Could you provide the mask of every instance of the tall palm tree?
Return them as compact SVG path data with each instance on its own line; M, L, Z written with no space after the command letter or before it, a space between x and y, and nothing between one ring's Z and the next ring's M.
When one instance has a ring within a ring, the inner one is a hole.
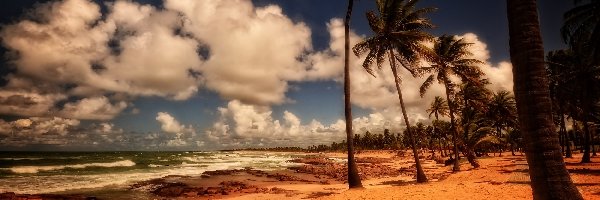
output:
M582 58L586 63L596 65L600 64L600 0L574 0L576 7L568 11L564 15L564 24L561 30L563 38L576 53L584 55Z
M501 131L506 127L515 127L517 122L516 119L516 110L514 98L510 94L510 92L502 90L498 92L493 95L490 102L488 106L487 117L492 123L492 127L494 127L496 131L496 137L501 138L505 138ZM502 151L501 149L500 156L501 156Z
M436 81L444 86L449 110L450 120L453 132L454 154L456 159L453 167L453 171L460 171L459 160L459 155L457 143L457 138L458 132L456 126L455 115L456 109L453 100L455 83L451 80L451 76L458 76L464 82L478 83L483 73L478 66L484 62L474 59L468 58L473 54L467 49L471 44L466 42L462 39L457 39L453 36L443 35L435 40L433 51L434 51L436 56L431 59L432 63L431 66L419 68L419 73L431 73L420 88L421 97L425 94L428 88Z
M353 46L354 53L358 56L368 52L363 64L363 68L372 75L375 76L371 67L373 63L377 64L378 68L382 69L382 64L388 59L391 67L405 124L411 143L417 171L417 182L426 182L427 179L419 161L415 140L408 118L402 94L401 86L401 79L398 73L398 63L414 75L416 75L414 70L420 58L425 56L429 56L428 52L422 42L430 40L432 36L423 30L433 27L429 20L423 17L423 15L433 11L433 8L422 8L418 9L414 7L419 0L376 0L378 13L371 11L366 14L371 30L376 34Z
M439 116L447 116L448 114L448 107L446 102L442 97L438 96L436 96L428 109L426 110L429 114L429 118L431 118L433 114L435 117L435 121L432 123L434 132L438 137L439 150L441 155L445 156L443 151L442 150L442 142L441 144L442 133L436 126L436 125L439 120Z
M573 183L565 166L552 119L552 109L549 95L548 82L544 65L544 51L542 43L537 11L537 0L507 0L507 11L509 30L509 46L515 84L514 89L520 127L526 147L526 154L534 199L584 199Z
M482 141L486 144L491 145L497 145L497 139L492 142L488 141L491 139L495 139L497 137L488 137L489 127L488 123L489 121L484 117L489 109L488 106L492 92L485 87L491 83L486 79L481 79L475 82L469 81L460 85L460 89L457 93L455 98L456 106L456 110L460 112L461 119L460 120L462 127L463 135L458 139L462 138L462 145L461 149L467 158L467 161L475 168L480 166L476 160L476 156L474 151L476 146L482 143L478 138L484 137Z
M346 131L347 141L354 141L353 137L352 124L352 118L350 92L350 84L349 61L350 48L349 39L349 26L352 12L353 4L353 0L348 0L348 6L347 11L344 23L345 25L345 52L344 83L345 105L345 111ZM347 142L348 158L348 180L349 188L361 188L362 186L356 163L354 157L354 147L353 142Z

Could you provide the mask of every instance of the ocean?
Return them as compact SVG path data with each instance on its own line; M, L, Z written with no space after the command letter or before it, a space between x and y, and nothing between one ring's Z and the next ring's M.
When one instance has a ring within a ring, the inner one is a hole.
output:
M121 198L126 193L137 199L145 199L139 194L133 194L127 190L128 186L137 182L172 175L192 176L201 174L206 171L230 169L241 169L247 167L262 170L275 170L282 169L300 164L287 161L306 155L302 153L271 152L227 151L218 151L216 152L0 152L0 192L11 192L28 194L51 193L65 194L74 193L94 194L100 196L107 193L117 194L122 192Z

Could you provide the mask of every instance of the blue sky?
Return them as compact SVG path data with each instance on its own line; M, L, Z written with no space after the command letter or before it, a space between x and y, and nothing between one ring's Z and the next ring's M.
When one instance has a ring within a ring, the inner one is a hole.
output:
M0 2L0 16L3 58L0 73L4 80L0 88L0 98L4 103L0 107L0 150L79 150L83 149L114 150L189 150L298 145L303 146L342 140L340 121L343 117L339 57L334 37L341 24L331 19L344 17L347 1L288 0L284 1L259 0L233 3L230 10L224 9L215 3L178 1L96 1L78 0L60 1L10 0ZM438 7L437 11L427 15L437 27L431 30L433 35L449 34L467 38L475 44L476 57L485 61L494 89L512 90L505 1L459 0L455 1L421 0L419 7ZM390 83L385 83L385 76L371 81L360 68L360 58L356 58L355 73L360 84L353 94L357 99L354 106L355 132L387 128L398 131L403 127ZM564 48L559 33L563 13L573 6L570 1L538 1L545 50ZM371 34L364 13L374 9L374 1L356 0L352 21L353 43ZM408 78L404 85L409 91L409 114L417 121L427 122L424 110L432 97L439 94L434 88L424 100L410 95L420 80ZM261 66L245 73L255 73L259 76L278 76L261 84L262 78L237 74L238 64L246 69ZM287 36L298 39L292 43L281 42ZM219 15L206 13L206 7L214 8ZM236 31L255 39L237 38ZM41 32L48 32L51 39L40 38ZM188 71L200 74L190 79ZM164 48L160 51L146 50L152 47ZM311 74L310 69L325 69ZM135 45L143 45L142 50L134 49ZM252 18L238 17L239 12ZM198 53L200 48L209 49L204 53ZM271 50L270 46L287 48ZM297 57L304 57L305 61L298 61ZM35 25L26 25L27 19ZM153 41L161 36L167 39ZM98 71L89 71L96 66ZM326 69L335 69L325 74ZM139 16L141 20L131 20ZM56 55L50 52L63 52Z

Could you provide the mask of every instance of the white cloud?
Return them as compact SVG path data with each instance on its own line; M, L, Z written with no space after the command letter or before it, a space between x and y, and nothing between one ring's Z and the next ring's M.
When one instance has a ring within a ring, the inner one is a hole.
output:
M226 107L222 107L218 108L219 112L218 120L214 122L213 126L205 131L203 136L205 140L212 141L206 145L213 148L238 148L262 146L298 146L303 147L315 144L328 144L332 142L338 142L345 139L345 122L340 119L331 124L324 124L314 119L307 123L303 123L301 119L293 113L288 111L283 112L282 121L273 118L272 110L268 107L245 104L235 100L229 102ZM384 129L389 129L394 132L398 132L402 131L401 120L396 111L386 109L381 112L376 112L367 116L353 119L354 134L362 134L368 131L375 133L382 133ZM412 116L413 123L426 119Z
M184 100L189 98L197 92L201 80L191 74L199 72L201 61L196 51L200 44L194 39L176 34L175 29L181 28L181 18L177 13L166 10L159 10L149 5L142 5L125 1L118 1L110 4L110 13L107 17L106 23L118 28L113 38L119 41L119 54L109 56L101 62L107 68L98 74L103 78L93 83L103 89L142 95L153 95L162 96L177 100Z
M310 30L304 23L295 23L283 14L280 7L273 5L257 8L253 6L251 1L221 1L207 0L203 1L177 0L167 0L164 5L167 9L179 11L185 15L184 29L209 48L210 56L203 65L201 70L206 82L207 87L218 92L221 97L230 100L239 100L246 103L265 105L282 103L286 101L285 93L288 89L288 82L300 80L303 78L306 65L297 59L311 47Z
M485 74L485 78L489 80L491 84L488 88L494 91L505 90L513 92L513 83L512 64L508 61L503 61L496 64L490 63L490 54L487 48L487 44L480 40L476 34L472 33L467 33L458 37L462 38L467 42L472 44L469 48L473 54L475 54L471 57L485 62L485 63L481 68Z
M186 126L181 125L177 120L168 113L164 112L158 112L157 115L156 119L161 125L161 129L166 132L169 133L180 133L184 131L185 127Z
M46 118L34 117L29 118L25 118L16 120L11 122L7 122L3 120L0 120L0 135L20 136L35 137L39 137L43 135L59 135L63 136L68 134L71 129L78 127L81 121L74 119L67 119L58 117Z
M287 145L294 146L305 146L317 143L328 143L332 141L338 141L343 137L341 126L325 126L315 120L312 121L308 124L302 124L301 120L294 114L285 110L282 122L273 118L271 109L268 107L251 105L242 103L236 100L229 102L226 107L219 107L219 119L214 123L212 128L208 129L205 133L206 138L214 142L224 146L245 147L251 147L260 144L267 146Z
M117 103L113 105L106 97L102 96L98 97L85 98L75 102L66 103L63 109L59 113L59 115L69 118L77 119L98 120L109 120L113 118L123 110L127 107L127 103L123 101Z

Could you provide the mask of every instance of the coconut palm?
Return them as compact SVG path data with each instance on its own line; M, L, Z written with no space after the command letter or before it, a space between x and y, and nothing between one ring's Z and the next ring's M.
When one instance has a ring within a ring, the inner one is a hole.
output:
M526 154L534 199L583 199L580 193L573 183L565 166L552 118L552 110L547 77L544 67L544 54L537 11L537 0L507 0L507 11L509 30L509 46L515 84L514 89L520 127L523 137L527 153Z
M461 84L460 89L457 93L455 100L457 109L461 113L461 117L460 121L462 126L463 136L462 134L463 145L462 149L468 160L471 165L476 168L480 166L475 159L474 151L475 145L474 141L479 144L478 140L473 140L478 134L473 135L480 132L483 122L487 122L484 114L487 113L489 100L492 93L485 87L490 83L485 79L481 79L476 82L468 82ZM487 142L495 146L498 143L493 143Z
M495 128L497 137L502 138L506 137L502 134L502 130L506 127L516 127L516 110L514 98L508 91L499 91L492 96L491 100L488 105L488 109L486 113L486 118L492 122L491 126ZM502 149L501 148L500 155L501 157Z
M433 27L429 20L423 17L423 15L433 11L433 8L421 8L417 9L415 6L418 0L376 0L378 13L371 11L366 14L371 29L374 33L374 35L357 44L353 47L354 53L358 56L368 53L367 54L362 66L371 75L375 76L371 66L375 63L380 70L384 62L388 59L394 78L400 104L409 138L410 138L417 170L417 182L426 182L427 180L419 160L415 141L408 118L402 94L401 86L401 79L398 73L398 67L402 66L414 75L416 75L414 70L420 58L429 56L427 49L422 43L429 40L433 37L423 30Z
M480 78L483 74L479 67L483 62L476 59L469 58L473 54L467 49L471 44L464 41L464 39L457 39L455 36L443 35L435 40L433 50L436 56L431 59L432 64L428 67L424 67L417 69L421 73L431 73L420 88L421 97L425 94L428 88L436 81L444 86L449 110L450 121L454 132L453 138L455 159L459 157L458 147L456 139L457 131L455 118L454 114L456 113L455 103L453 100L455 83L452 81L451 76L456 76L462 79L463 82L467 82L478 83ZM453 171L460 171L459 159L456 159L453 167Z
M442 97L438 96L436 96L431 104L429 109L425 110L429 113L429 118L431 118L433 114L434 117L435 115L435 119L438 120L439 120L439 116L447 116L448 114L448 107L446 102Z
M431 118L433 114L435 117L435 121L432 123L433 125L434 134L436 134L438 139L439 149L441 156L445 156L442 150L442 145L441 141L442 137L442 132L438 130L436 126L438 120L439 122L439 116L447 116L448 114L448 107L446 102L442 97L438 96L436 96L431 104L429 109L425 110L429 113L429 118Z
M480 167L480 164L476 161L475 156L474 150L481 144L485 142L497 143L498 140L497 137L491 135L493 129L490 125L489 121L484 118L482 112L479 112L473 109L466 115L473 115L468 118L474 119L469 123L464 126L464 134L462 139L463 145L461 145L463 153L466 155L467 159L471 165L475 168Z
M576 53L584 55L582 57L585 63L596 65L600 64L600 0L574 0L576 7L568 11L564 15L564 24L561 31L563 38Z
M345 27L345 57L344 80L345 108L346 133L347 137L347 141L354 141L353 137L352 124L352 120L350 92L350 84L349 61L349 27L353 5L353 0L349 0L348 3L347 13L344 21ZM362 186L356 163L354 157L354 147L353 142L347 142L348 160L348 180L349 188L361 188Z

